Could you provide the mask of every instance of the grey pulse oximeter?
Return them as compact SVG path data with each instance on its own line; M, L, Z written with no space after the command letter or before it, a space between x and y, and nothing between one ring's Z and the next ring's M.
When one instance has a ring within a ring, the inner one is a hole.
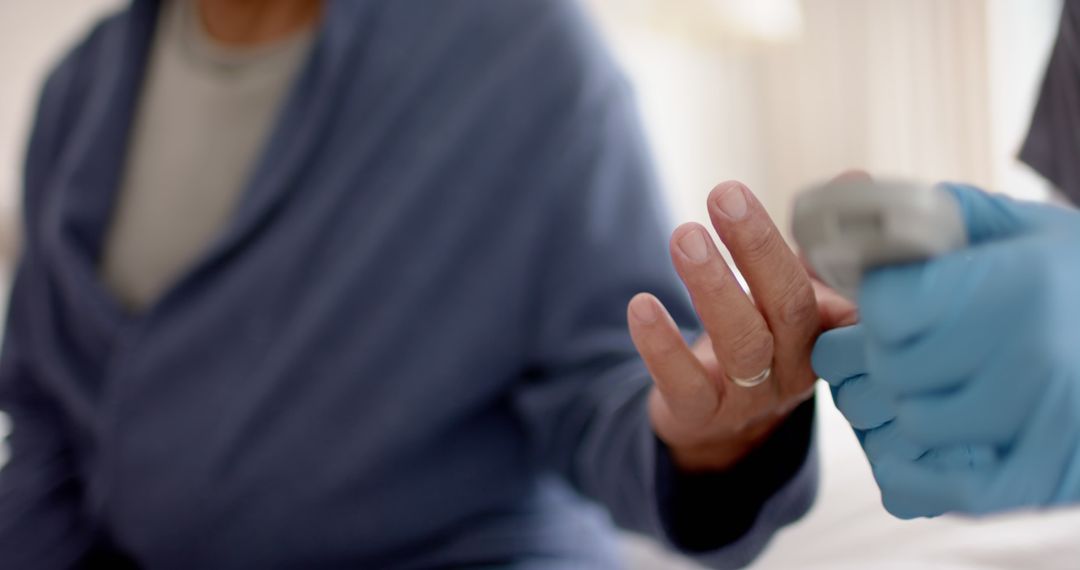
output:
M796 198L793 219L794 237L806 260L823 282L851 300L855 299L864 272L875 267L921 261L963 248L967 245L966 230L957 200L944 188L897 181L858 180L834 182L814 188Z

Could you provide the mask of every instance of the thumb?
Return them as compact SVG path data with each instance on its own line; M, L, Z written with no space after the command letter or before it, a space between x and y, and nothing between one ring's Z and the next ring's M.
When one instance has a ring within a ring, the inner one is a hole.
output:
M969 185L946 183L941 186L951 193L957 201L966 227L969 241L973 245L1013 237L1029 230L1035 225L1035 218L1040 207L1035 204L1020 202L1002 195L989 193Z

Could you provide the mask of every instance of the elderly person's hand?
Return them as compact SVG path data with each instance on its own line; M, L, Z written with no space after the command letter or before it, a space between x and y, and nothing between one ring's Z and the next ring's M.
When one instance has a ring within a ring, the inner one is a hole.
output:
M923 263L874 270L867 275L860 292L861 324L823 334L814 350L814 368L833 385L836 404L854 426L868 454L887 509L902 519L954 512L976 514L1080 502L1080 249L1080 214L1074 211L1014 201L966 187L948 186L962 206L972 247Z
M749 285L752 297L743 289L705 228L697 224L684 224L673 233L670 250L676 268L689 291L706 333L689 347L673 321L656 298L645 293L634 297L629 306L629 325L635 343L656 383L650 401L650 419L659 438L668 446L676 465L687 471L721 470L730 467L761 442L788 413L812 395L816 376L810 362L811 349L820 332L853 320L854 309L834 295L825 294L819 306L814 284L752 192L737 181L720 184L707 199L712 223Z

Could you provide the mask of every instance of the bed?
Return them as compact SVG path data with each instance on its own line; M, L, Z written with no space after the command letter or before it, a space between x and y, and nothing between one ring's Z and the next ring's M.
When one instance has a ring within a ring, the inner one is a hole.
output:
M751 567L755 570L797 569L810 570L986 570L990 569L1057 570L1080 569L1080 509L1069 509L1046 513L1028 513L976 521L953 517L930 520L902 521L894 519L884 511L868 465L850 428L833 406L828 390L822 385L819 390L818 424L822 465L822 488L814 508L806 518L780 533L761 559ZM628 567L638 570L688 570L698 568L689 562L665 555L642 541L628 539L626 545Z

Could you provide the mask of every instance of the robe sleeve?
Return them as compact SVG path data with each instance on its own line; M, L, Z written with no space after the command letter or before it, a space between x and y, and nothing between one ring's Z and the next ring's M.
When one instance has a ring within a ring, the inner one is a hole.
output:
M41 390L24 350L25 323L19 307L21 298L30 292L27 286L28 271L24 266L17 278L10 304L11 312L5 332L3 354L0 364L0 407L9 417L12 427L7 442L9 460L0 471L0 568L70 568L82 562L92 549L91 531L81 515L80 488L74 471L67 439L53 404Z
M32 353L33 315L29 314L32 296L41 294L36 235L40 200L63 140L78 62L83 46L71 52L50 74L42 90L26 154L24 177L24 233L22 257L11 292L0 360L0 410L8 416L12 428L5 443L9 458L0 470L0 568L31 568L44 570L88 566L113 559L97 538L95 530L83 513L82 489L73 460L74 449L57 402L43 385L41 370L44 363L36 360Z

